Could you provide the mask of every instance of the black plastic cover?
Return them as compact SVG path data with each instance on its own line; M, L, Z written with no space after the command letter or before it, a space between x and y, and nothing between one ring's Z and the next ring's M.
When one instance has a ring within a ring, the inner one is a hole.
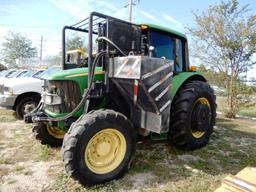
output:
M129 23L119 22L121 21L115 20L111 20L110 18L108 28L108 38L116 44L124 53L128 55L131 51L135 54L140 54L141 52L141 47L140 49L141 43L141 30L139 26ZM109 50L114 50L115 48L111 45L109 45Z

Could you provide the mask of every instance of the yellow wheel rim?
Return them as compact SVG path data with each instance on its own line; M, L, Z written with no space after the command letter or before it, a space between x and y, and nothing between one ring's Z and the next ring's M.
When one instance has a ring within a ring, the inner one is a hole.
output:
M47 130L49 134L55 138L59 139L63 139L65 134L65 132L57 128L53 127L47 126Z
M123 135L120 131L111 128L107 128L99 132L92 137L89 141L86 147L85 152L85 162L88 168L93 172L99 174L103 174L108 173L114 170L120 165L124 158L126 151L127 146L126 145L126 141Z
M210 105L210 104L207 98L203 97L201 97L196 101L194 106L197 104L206 105L210 108L211 108ZM204 136L205 132L206 131L191 130L193 137L198 139Z
M197 138L197 139L202 137L205 133L204 131L192 131L192 133L193 137Z

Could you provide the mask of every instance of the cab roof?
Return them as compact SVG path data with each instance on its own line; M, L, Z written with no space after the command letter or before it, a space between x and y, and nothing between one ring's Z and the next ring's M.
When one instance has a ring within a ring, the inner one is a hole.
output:
M185 34L172 29L158 25L154 24L150 24L146 23L147 24L143 23L145 24L140 24L140 26L145 25L152 29L160 30L161 31L176 35L177 36L183 38L187 40L187 36Z

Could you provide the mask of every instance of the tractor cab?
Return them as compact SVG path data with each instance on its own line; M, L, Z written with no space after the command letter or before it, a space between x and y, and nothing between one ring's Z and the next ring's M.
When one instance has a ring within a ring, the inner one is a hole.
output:
M185 35L176 31L161 27L160 26L152 25L141 24L140 26L142 35L141 38L141 46L142 54L145 55L152 57L160 58L164 59L173 60L175 61L175 73L178 73L183 71L187 71L189 68L189 61L188 52L187 39Z

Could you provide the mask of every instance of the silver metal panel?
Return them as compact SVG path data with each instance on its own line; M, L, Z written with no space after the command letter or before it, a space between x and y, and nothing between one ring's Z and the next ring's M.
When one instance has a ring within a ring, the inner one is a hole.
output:
M141 71L141 57L129 56L127 57L117 57L113 59L111 59L109 70L109 77L121 78L130 79L140 79Z
M173 66L174 62L166 59L156 58L144 56L128 56L126 57L118 57L112 58L110 59L109 70L109 77L115 78L136 79L145 79L158 73L168 68L173 70Z
M172 84L172 80L174 65L174 61L172 61L160 58L156 58L144 56L128 56L126 57L118 57L110 59L109 72L109 76L115 84L124 97L129 98L133 104L131 107L132 111L131 119L136 126L158 133L167 132L169 128L170 109L171 99L170 91Z
M173 76L173 72L170 72L169 74L164 77L161 81L159 81L150 87L148 90L149 94L151 92L158 87L163 83L169 78Z
M157 114L150 112L142 110L134 110L132 113L132 114L131 118L136 127L137 127L149 130L156 133L164 133L168 132L169 128L169 113L159 114ZM167 109L166 107L166 111L170 111L170 105Z

